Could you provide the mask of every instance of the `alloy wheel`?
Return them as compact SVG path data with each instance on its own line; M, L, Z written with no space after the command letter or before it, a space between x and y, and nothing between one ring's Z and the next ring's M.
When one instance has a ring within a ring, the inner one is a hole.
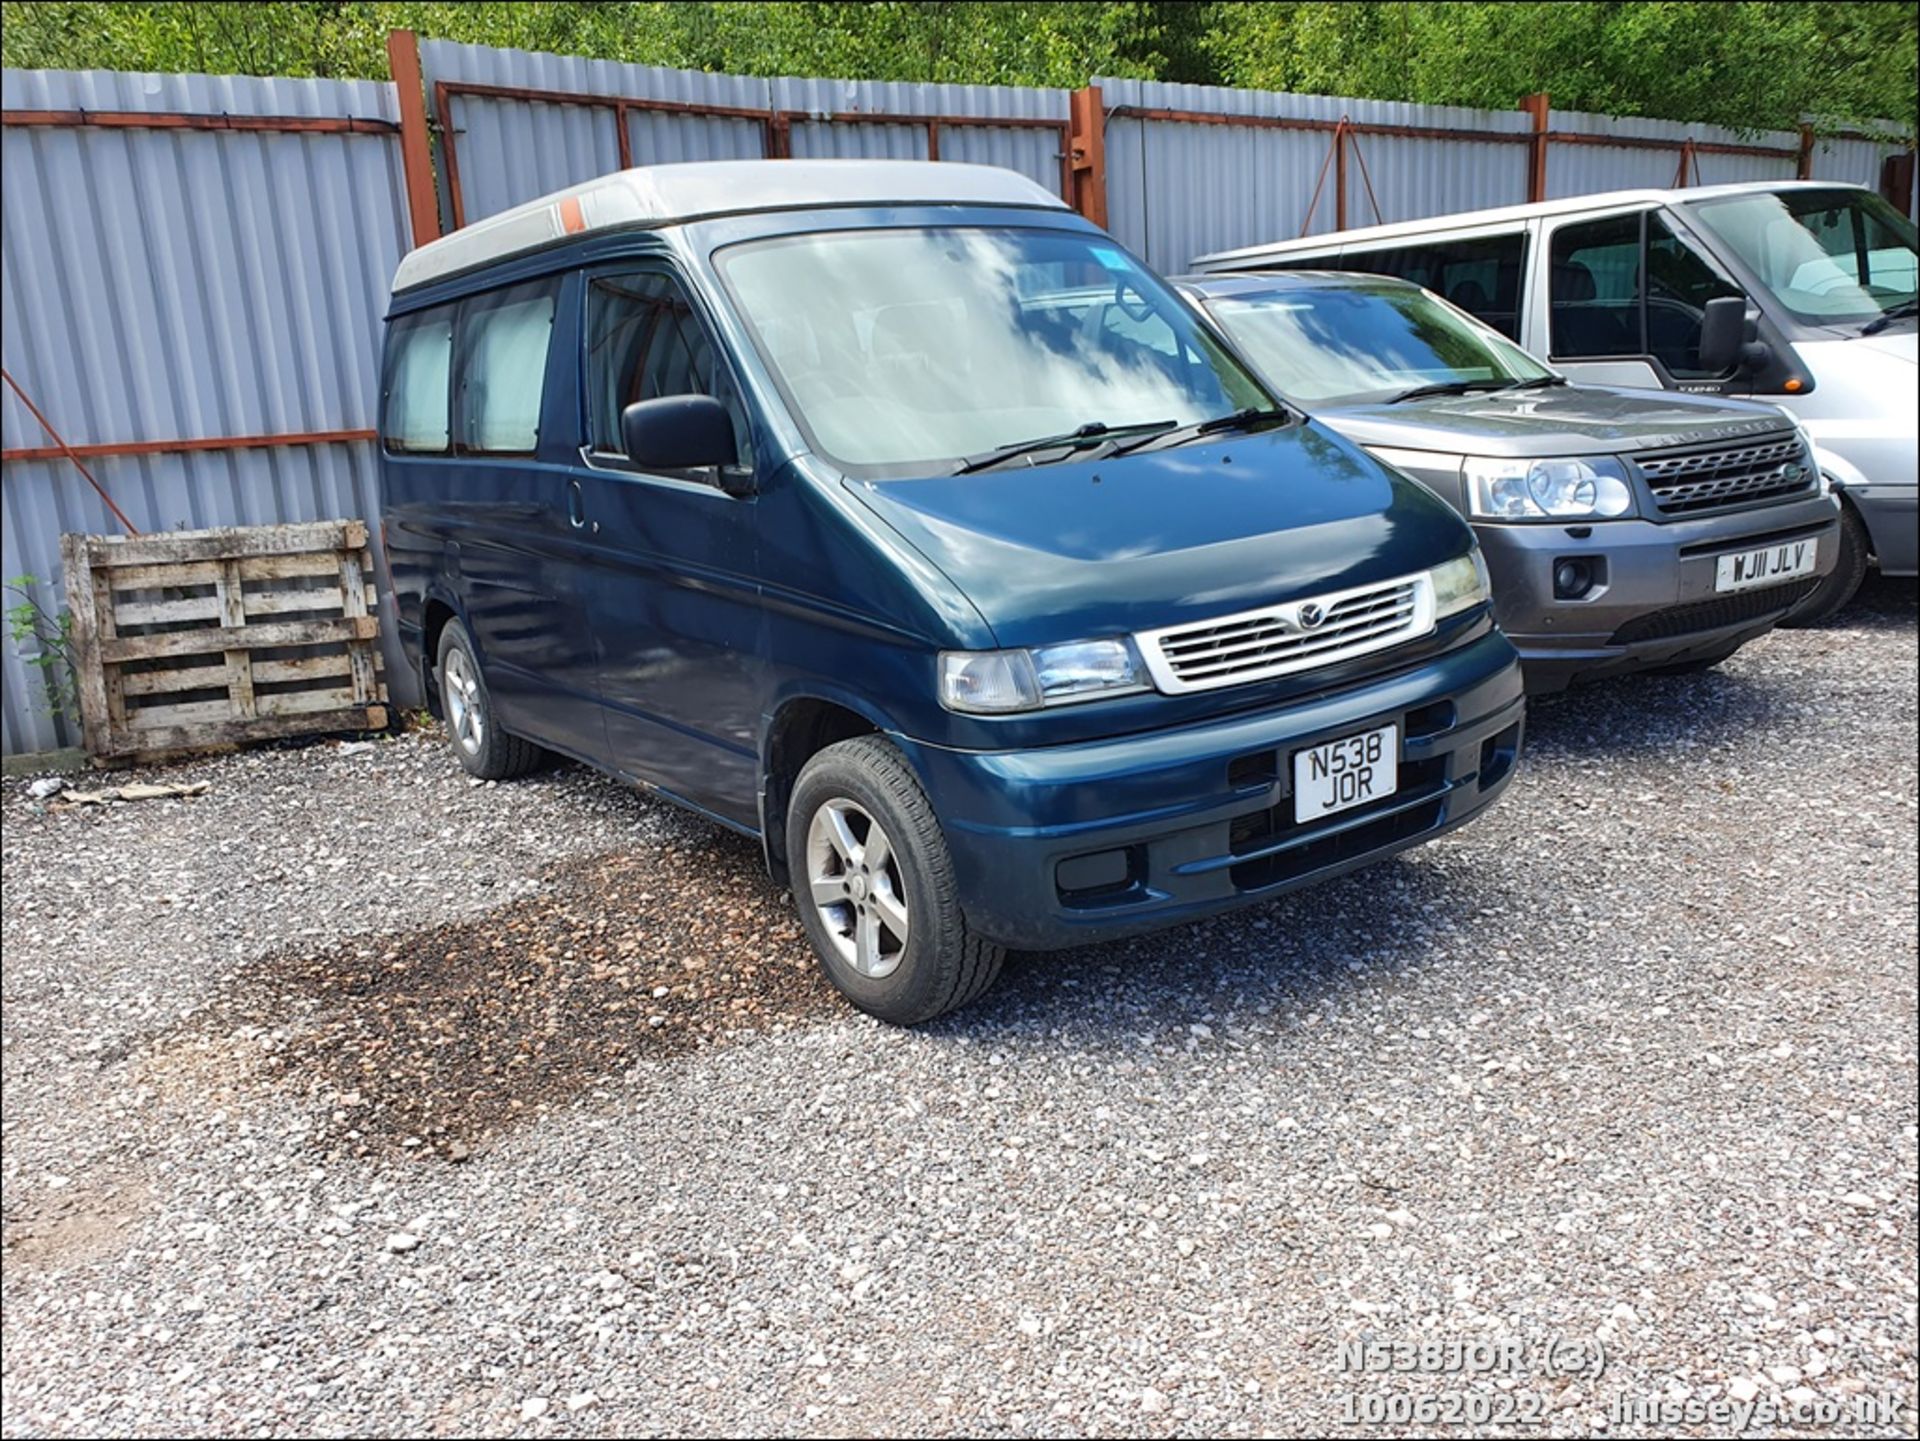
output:
M867 979L884 979L901 965L910 937L910 920L900 859L883 827L866 810L851 800L837 799L821 804L810 822L806 849L808 894L840 959Z

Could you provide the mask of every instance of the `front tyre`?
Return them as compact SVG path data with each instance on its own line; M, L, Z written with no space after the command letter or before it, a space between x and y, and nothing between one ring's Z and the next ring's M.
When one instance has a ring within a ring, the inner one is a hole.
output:
M866 736L829 746L810 759L799 775L788 810L786 850L794 893L809 938L831 982L857 1007L893 1025L916 1025L966 1004L990 988L1004 961L1004 948L972 934L958 900L950 854L930 805L909 765L894 746L880 737Z
M1706 673L1717 667L1736 653L1739 647L1683 661L1651 667L1648 673L1655 676L1692 676Z
M500 728L471 640L460 621L449 621L441 634L436 675L449 738L457 758L470 774L488 780L514 778L536 769L544 754L537 745Z
M1839 557L1835 568L1798 607L1779 623L1784 628L1806 628L1824 624L1851 602L1863 583L1868 569L1870 542L1865 526L1851 505L1843 503L1839 531Z

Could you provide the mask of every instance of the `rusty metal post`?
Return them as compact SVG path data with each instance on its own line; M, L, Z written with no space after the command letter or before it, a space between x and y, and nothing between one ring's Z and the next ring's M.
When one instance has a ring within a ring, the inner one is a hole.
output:
M434 181L422 72L416 34L411 30L391 29L387 41L390 75L395 88L400 116L401 155L414 246L439 238L442 233Z
M1813 127L1804 123L1799 126L1799 141L1796 172L1796 179L1807 180L1812 178L1812 169L1814 141Z
M1105 116L1101 87L1090 85L1073 91L1070 102L1067 167L1071 193L1065 197L1077 212L1093 223L1104 228L1108 220L1107 190L1104 145Z
M1880 192L1885 199L1897 209L1911 218L1915 211L1914 185L1916 166L1916 151L1910 148L1902 152L1889 155L1883 159L1880 176Z
M1683 140L1680 151L1680 156L1674 188L1686 188L1689 184L1689 170L1693 172L1694 179L1698 179L1698 164L1694 149L1695 143L1693 137L1689 136Z
M1540 203L1546 199L1547 150L1549 134L1550 96L1543 91L1525 96L1520 103L1521 110L1529 115L1532 121L1532 132L1528 153L1528 191L1529 203Z
M1334 148L1330 147L1324 158L1316 178L1316 182L1299 233L1300 237L1305 237L1310 231L1328 172L1333 160ZM1340 127L1336 125L1334 132L1337 144Z
M1343 116L1335 129L1332 142L1335 162L1335 231L1344 231L1347 227L1347 135L1350 122L1347 116Z
M449 209L449 230L463 229L466 222L452 109L454 86L448 81L436 81L433 87L434 112L441 139L440 157L446 180Z

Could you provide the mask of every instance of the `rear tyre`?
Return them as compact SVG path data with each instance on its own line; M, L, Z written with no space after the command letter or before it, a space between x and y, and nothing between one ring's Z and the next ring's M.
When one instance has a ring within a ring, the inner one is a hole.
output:
M830 982L857 1007L890 1024L918 1025L968 1003L986 991L999 974L1005 949L974 934L959 904L951 857L934 813L912 770L892 743L868 735L826 747L807 762L796 782L788 812L786 843L789 873L804 926Z
M441 634L436 672L450 743L461 763L471 775L489 780L506 779L524 775L541 765L545 753L535 744L505 731L499 724L470 638L460 621L449 621Z
M1840 555L1835 568L1803 602L1780 623L1783 628L1807 628L1825 623L1851 602L1865 579L1869 563L1870 540L1864 524L1850 505L1843 503L1839 532Z

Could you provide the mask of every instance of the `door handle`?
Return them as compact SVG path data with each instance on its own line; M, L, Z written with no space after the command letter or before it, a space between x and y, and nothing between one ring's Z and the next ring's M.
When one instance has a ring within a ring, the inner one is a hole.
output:
M583 528L586 524L586 517L583 491L579 481L575 479L568 482L568 495L567 502L569 522L574 529Z

